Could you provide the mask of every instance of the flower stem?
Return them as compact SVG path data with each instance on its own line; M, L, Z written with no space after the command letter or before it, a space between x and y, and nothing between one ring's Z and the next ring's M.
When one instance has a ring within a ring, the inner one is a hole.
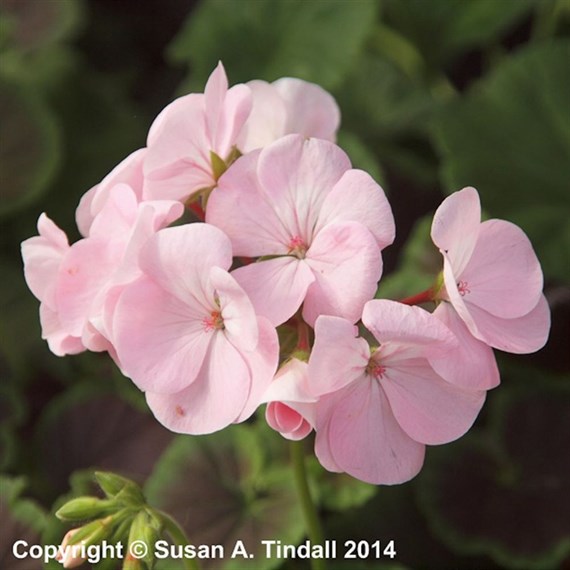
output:
M157 515L160 517L165 529L171 537L173 541L177 546L181 546L183 547L190 544L185 532L176 521L176 520L166 513L161 511L156 511ZM198 563L195 559L187 558L183 557L184 566L186 570L200 570L200 567Z
M400 304L401 303L408 305L416 305L428 302L434 301L434 291L432 287L428 289L415 295L400 300Z
M308 535L312 545L324 543L324 536L317 510L312 498L308 483L304 451L304 441L291 441L290 445L290 449L295 481ZM312 570L326 570L326 564L324 559L315 558L311 558L311 566Z

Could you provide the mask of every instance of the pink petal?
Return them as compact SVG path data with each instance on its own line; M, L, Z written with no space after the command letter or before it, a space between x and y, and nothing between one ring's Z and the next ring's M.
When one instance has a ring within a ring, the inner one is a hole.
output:
M468 187L452 194L444 200L437 210L434 217L431 230L431 236L434 243L442 252L447 254L451 262L455 274L460 275L470 258L478 238L481 216L481 211L479 197L477 192L473 187Z
M312 242L313 229L317 221L319 211L326 196L341 177L343 173L351 167L348 157L340 148L330 142L316 139L306 139L300 135L287 135L261 151L258 164L258 175L260 185L270 198L276 212L282 212L281 218L293 236L299 236L308 244Z
M298 441L304 439L313 429L310 423L306 421L302 414L288 405L281 402L272 402L267 405L266 412L266 421L270 427L281 434L285 438L294 441Z
M150 392L146 394L147 402L157 419L170 430L179 433L186 433L196 435L210 433L223 429L236 420L241 412L248 397L251 380L248 368L240 354L224 336L218 332L210 346L199 375L191 385L175 394L162 394Z
M329 444L332 457L341 470L363 481L374 484L398 484L408 481L419 472L423 464L425 447L412 439L405 433L395 419L385 394L377 381L370 380L354 383L343 390L343 397L337 404L331 414L328 435Z
M523 316L535 307L541 294L543 283L543 278L540 264L528 238L518 226L504 220L490 220L481 224L477 242L470 259L464 270L459 276L459 280L463 282L465 303L469 306L473 304L498 317L511 318Z
M21 246L22 257L24 264L24 275L28 286L36 298L45 303L55 312L56 307L55 292L57 274L64 255L69 249L67 237L44 212L38 219L38 228L39 236L35 236L24 241Z
M253 152L237 160L232 166L220 179L217 187L209 197L206 213L206 221L222 229L232 241L234 255L253 257L268 255L287 254L291 237L291 233L276 212L270 196L259 187L256 172L259 152Z
M457 341L447 327L431 314L419 307L405 305L394 301L376 299L366 303L362 316L362 322L381 344L387 342L409 345L418 348L418 355L429 355L435 358L439 356L446 357L450 350L457 349Z
M57 279L55 295L59 318L63 326L74 336L81 337L83 330L88 318L96 315L101 308L98 303L102 300L102 293L108 284L111 276L118 265L122 256L123 250L100 238L86 238L73 244L61 262Z
M437 375L425 359L413 359L394 367L387 365L385 375L380 381L397 422L412 439L418 442L432 445L450 442L462 436L473 424L485 400L485 391L466 390L445 381Z
M166 108L156 120L160 123L155 128L151 127L152 136L149 140L149 144L144 164L144 173L145 179L143 193L144 199L163 199L184 200L199 190L215 185L210 160L211 145L206 134L206 123L204 103L204 95L192 94Z
M251 387L248 398L241 413L235 421L238 422L244 421L250 417L264 400L262 400L276 372L279 358L279 343L277 333L274 327L270 324L268 320L262 317L258 317L259 340L257 346L254 351L248 352L242 351L241 354L249 368L251 376Z
M303 301L310 285L315 279L307 263L294 257L285 256L255 263L236 269L232 273L239 285L245 290L253 304L256 313L267 318L273 326L278 326L293 316Z
M237 142L240 133L251 111L252 105L252 98L250 89L246 85L240 84L232 87L227 93L224 103L222 115L218 124L218 130L214 139L212 148L223 160L227 159Z
M286 127L283 134L292 133L298 133L306 137L313 137L334 142L340 122L340 111L333 97L318 85L294 78L282 78L273 83L276 90L281 96L286 105L287 119Z
M312 326L319 315L324 314L343 317L353 322L359 320L364 304L374 296L382 270L382 261L378 247L372 234L363 226L355 222L343 222L331 224L318 233L307 253L306 261L315 276L315 282L309 287L303 308L303 319Z
M190 305L165 291L147 277L143 277L125 288L114 310L113 331L113 340L124 373L130 377L141 390L164 393L175 393L183 389L194 381L200 370L209 345L214 337L214 332L205 330L203 319L207 315L199 304Z
M344 395L344 390L339 391L320 397L316 405L316 410L317 420L316 418L315 454L320 464L327 470L331 472L339 473L343 471L336 463L333 457L329 441L330 420L337 404L341 400Z
M361 223L374 235L380 250L393 243L395 236L395 224L392 212L383 190L365 171L352 169L345 172L324 201L317 223L316 231L333 222L342 221L352 221Z
M215 266L228 269L232 262L231 243L221 230L209 224L194 223L181 226L163 229L149 239L141 251L139 259L141 269L164 289L185 302L201 304L208 312L217 308L212 305L213 293L209 281L210 269Z
M315 342L310 356L308 372L310 393L319 396L336 391L363 377L370 358L370 350L367 341L358 337L358 330L356 326L342 318L322 315L316 319L315 330Z
M446 302L441 302L432 314L443 322L457 338L459 346L442 358L431 358L430 363L436 372L449 382L466 389L477 390L488 390L500 385L500 375L492 348L474 337L459 316L451 304Z
M547 342L550 328L550 310L545 297L541 296L535 308L526 315L512 319L504 319L491 314L475 306L470 307L470 311L477 326L478 332L477 337L494 348L516 354L526 354L535 352L541 349Z
M218 126L222 115L224 102L228 88L228 82L224 67L220 61L209 77L204 90L204 96L206 115L206 131L208 140L215 145ZM211 150L214 150L213 145Z
M257 318L250 300L244 291L230 274L218 267L212 267L210 274L210 282L218 297L221 314L224 322L224 333L228 339L238 350L251 351L255 349L258 343L258 329Z
M70 354L77 354L86 350L80 338L72 336L65 330L60 321L56 312L49 308L45 303L41 303L40 308L40 319L42 330L42 338L47 341L49 347L52 353L58 356L64 356Z
M287 117L285 103L273 85L261 80L254 80L245 84L250 88L252 96L252 110L240 134L237 144L238 148L244 153L267 146L285 134L285 125Z

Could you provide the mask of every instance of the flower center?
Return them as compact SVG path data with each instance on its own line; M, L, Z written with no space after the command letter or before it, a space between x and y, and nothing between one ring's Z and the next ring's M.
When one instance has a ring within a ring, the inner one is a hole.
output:
M294 255L300 259L304 259L307 251L308 247L300 236L295 236L291 238L291 239L288 245L288 255Z
M461 296L465 296L467 294L471 292L468 286L468 282L462 280L457 283L458 290Z
M224 323L223 318L220 311L215 310L211 312L209 317L205 317L202 321L204 328L205 332L211 332L215 330L220 330L224 329Z
M366 368L366 374L373 377L377 380L379 380L383 378L386 371L386 367L381 364L373 357L371 357Z

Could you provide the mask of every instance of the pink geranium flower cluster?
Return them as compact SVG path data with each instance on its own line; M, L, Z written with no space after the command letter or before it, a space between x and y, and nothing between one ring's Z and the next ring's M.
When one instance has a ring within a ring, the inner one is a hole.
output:
M38 221L38 235L22 243L26 282L39 301L43 335L52 351L59 356L88 350L107 351L125 374L144 392L150 409L161 423L177 433L206 434L247 419L264 403L267 423L287 439L298 440L315 431L315 452L323 467L373 483L394 484L411 479L422 466L426 446L447 443L463 435L472 425L489 391L500 382L492 348L518 353L537 351L547 340L550 313L542 292L542 271L530 243L518 226L497 219L481 223L478 193L470 187L448 197L435 214L431 237L443 256L443 271L426 298L438 305L433 313L405 303L374 298L382 272L382 250L395 240L395 221L383 190L366 172L352 168L348 155L334 143L341 116L333 97L316 85L287 77L270 84L259 80L229 88L221 63L209 78L204 94L191 94L173 101L152 123L146 147L129 156L82 198L75 217L83 238L73 244L44 213ZM295 349L285 349L284 337L294 338Z

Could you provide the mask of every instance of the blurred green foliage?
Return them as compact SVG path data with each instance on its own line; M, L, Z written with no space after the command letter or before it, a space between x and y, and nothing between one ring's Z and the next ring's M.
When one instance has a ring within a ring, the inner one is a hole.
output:
M408 486L378 489L311 467L328 535L337 539L396 539L398 565L386 560L363 563L363 568L555 568L570 556L567 506L563 501L570 475L567 457L568 355L570 308L570 4L565 0L169 0L56 0L0 0L0 166L1 200L0 280L1 466L2 535L0 566L9 568L6 537L43 535L47 544L61 539L62 525L46 514L72 495L92 491L89 470L98 466L147 481L148 497L190 523L188 531L211 529L209 541L221 540L216 525L258 537L260 528L275 537L298 542L302 535L281 442L258 424L237 427L207 438L174 437L149 416L141 396L104 355L85 354L64 359L55 358L40 339L37 304L23 281L18 244L34 234L37 217L44 210L76 240L73 215L80 196L129 153L145 144L145 133L158 110L179 94L201 89L212 68L222 59L231 82L294 76L321 84L337 97L343 118L339 141L358 167L366 169L385 186L395 213L398 235L395 245L385 252L385 272L378 295L399 299L428 287L439 270L439 258L429 239L430 217L445 194L469 184L477 187L488 215L513 220L529 234L544 266L546 294L552 308L553 326L550 344L536 356L500 358L504 374L502 387L488 395L489 409L461 442L429 451L426 469ZM197 502L199 490L221 499ZM514 480L505 475L504 465L512 465ZM304 568L289 561L283 568Z

